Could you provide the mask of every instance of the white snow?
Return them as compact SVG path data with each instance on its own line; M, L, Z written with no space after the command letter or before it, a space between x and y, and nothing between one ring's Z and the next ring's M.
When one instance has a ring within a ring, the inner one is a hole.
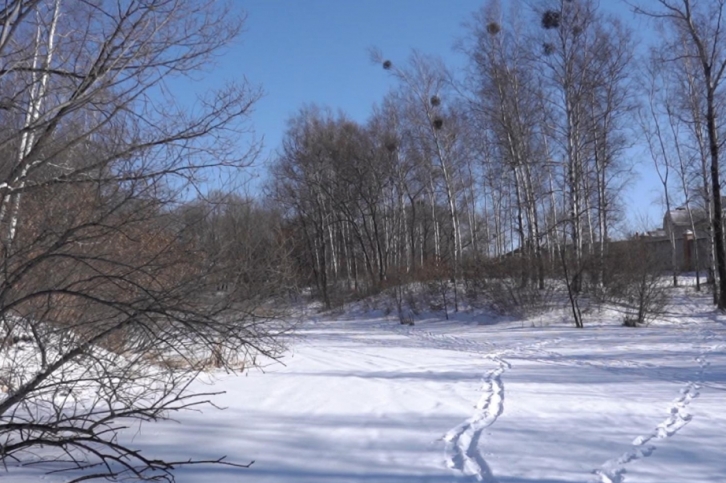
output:
M219 375L211 387L200 385L200 390L225 390L214 402L226 408L176 414L177 421L143 425L124 434L150 455L179 459L227 457L234 462L256 461L249 469L202 466L182 467L176 474L177 482L334 483L431 483L481 481L488 483L616 483L726 482L726 318L716 313L703 296L680 290L668 314L649 327L633 329L620 326L621 316L614 311L591 312L585 316L586 329L569 328L563 313L540 317L535 321L500 321L482 314L461 314L450 321L431 313L411 327L399 325L393 317L349 311L347 315L313 316L300 327L283 364L241 376ZM11 466L0 478L18 482L37 481L43 468ZM71 475L50 475L46 481L66 481Z

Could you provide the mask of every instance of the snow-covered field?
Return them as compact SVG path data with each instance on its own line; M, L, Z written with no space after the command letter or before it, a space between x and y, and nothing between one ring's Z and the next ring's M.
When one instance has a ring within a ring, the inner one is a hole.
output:
M568 327L564 312L531 321L501 321L483 314L462 314L450 322L431 314L417 320L415 327L405 327L379 313L348 311L345 315L310 316L297 333L284 364L240 376L220 375L210 389L227 391L214 402L226 408L175 415L181 421L145 425L123 435L151 454L175 459L228 457L235 462L256 461L249 470L201 465L182 468L177 473L177 482L332 483L439 483L475 481L509 483L608 482L657 483L726 482L726 317L719 316L701 297L681 290L666 316L647 328L621 328L622 315L612 311L588 313L585 330ZM66 481L70 476L43 476L40 467L12 467L0 477L9 481Z

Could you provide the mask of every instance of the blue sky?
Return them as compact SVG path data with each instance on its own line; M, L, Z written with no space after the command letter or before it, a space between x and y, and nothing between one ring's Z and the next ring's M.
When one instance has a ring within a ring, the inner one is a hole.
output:
M239 74L245 74L251 81L263 84L266 95L258 107L255 119L258 130L264 134L270 148L278 145L286 120L304 104L312 102L344 111L355 120L364 121L370 113L372 105L381 100L392 84L385 71L370 61L368 48L379 47L386 57L400 62L405 61L412 49L440 56L450 65L463 65L463 59L451 49L456 39L463 34L461 23L482 5L482 0L427 1L422 0L247 0L241 3L248 14L247 26L240 45L233 54Z
M186 87L197 90L244 77L263 88L266 96L257 104L253 119L256 132L265 139L263 163L280 144L287 119L306 103L314 103L343 111L356 121L365 121L375 103L379 102L392 86L393 82L380 67L371 63L368 51L369 47L377 47L392 61L404 62L413 49L440 56L451 69L463 66L466 60L452 49L455 41L466 33L462 23L484 4L484 0L236 0L235 4L247 13L245 31L238 41L228 50L207 78ZM626 192L629 214L635 225L636 211L646 212L658 224L662 208L650 205L658 196L658 185L649 163L645 162L640 169L643 173ZM617 14L641 30L643 23L633 18L622 0L601 0L602 7Z

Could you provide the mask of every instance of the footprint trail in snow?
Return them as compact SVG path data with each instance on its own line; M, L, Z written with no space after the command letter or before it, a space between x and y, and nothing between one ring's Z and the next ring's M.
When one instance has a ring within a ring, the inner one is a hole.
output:
M498 363L498 367L486 373L482 389L483 393L476 406L476 410L473 416L446 433L443 439L446 443L446 465L458 474L486 483L498 483L479 449L479 444L483 431L494 423L504 410L504 388L501 377L504 372L511 367L509 363L496 357L491 358Z
M694 359L699 366L697 374L697 382L690 381L681 388L679 397L672 401L668 411L668 416L648 434L636 437L632 443L632 449L624 453L619 457L608 461L599 469L592 472L598 477L597 483L624 483L626 471L625 466L632 461L648 457L656 450L655 446L649 443L655 439L666 439L674 435L691 421L692 417L688 410L689 404L699 396L700 382L703 382L704 375L710 364L707 358L708 353L723 346L719 345L702 350L700 355ZM714 337L707 331L703 336L704 343Z
M501 375L512 366L503 357L520 355L524 353L540 355L546 353L544 347L558 343L561 339L557 338L516 344L491 352L498 345L471 341L446 334L440 334L408 328L404 333L408 337L419 340L437 348L478 353L497 363L498 367L487 372L483 377L482 393L472 416L446 433L443 438L446 444L445 449L446 465L458 475L464 477L468 481L478 481L486 483L498 483L483 455L479 448L480 441L485 430L495 423L504 410L504 387Z
M692 420L687 408L690 402L698 396L700 385L690 382L681 388L681 396L674 400L669 408L669 416L649 433L645 435L638 436L632 443L633 448L617 458L607 461L600 469L593 471L599 478L599 483L623 483L625 479L625 465L633 461L650 456L657 447L647 444L654 439L665 439L672 436Z

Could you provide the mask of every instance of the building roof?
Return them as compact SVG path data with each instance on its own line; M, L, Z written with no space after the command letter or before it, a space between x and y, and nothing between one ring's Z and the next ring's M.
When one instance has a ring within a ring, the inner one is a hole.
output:
M676 226L681 226L690 227L691 222L688 208L683 207L679 207L669 211L669 216L672 224ZM698 224L701 223L707 219L707 215L704 209L695 208L690 210L692 214L694 223Z
M665 230L663 229L656 229L658 230L654 230L646 232L643 236L653 237L662 238L666 238L667 234Z

